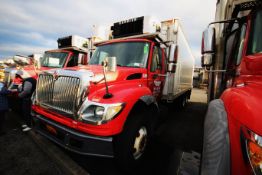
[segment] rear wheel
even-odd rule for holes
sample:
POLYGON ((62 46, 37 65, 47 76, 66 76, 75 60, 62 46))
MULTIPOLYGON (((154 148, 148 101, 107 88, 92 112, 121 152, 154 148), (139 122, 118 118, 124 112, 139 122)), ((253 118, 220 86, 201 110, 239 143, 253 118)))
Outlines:
POLYGON ((122 168, 129 171, 133 168, 139 165, 140 163, 143 159, 149 142, 152 135, 152 125, 150 121, 150 115, 144 112, 140 114, 131 114, 128 119, 121 134, 115 137, 114 140, 114 146, 115 158, 122 168))
POLYGON ((185 108, 186 105, 188 101, 188 99, 186 95, 182 95, 179 100, 179 106, 181 109, 185 108))

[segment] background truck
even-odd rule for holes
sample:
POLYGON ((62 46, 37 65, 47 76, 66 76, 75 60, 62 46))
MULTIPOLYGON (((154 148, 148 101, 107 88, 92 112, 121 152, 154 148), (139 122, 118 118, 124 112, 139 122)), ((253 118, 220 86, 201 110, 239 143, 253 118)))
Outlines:
MULTIPOLYGON (((17 56, 16 55, 13 59, 17 66, 13 68, 9 68, 5 69, 5 82, 7 83, 10 90, 17 90, 21 87, 22 83, 21 79, 15 77, 17 70, 22 70, 25 77, 32 77, 36 79, 38 78, 38 73, 44 70, 54 69, 66 67, 71 67, 85 65, 88 63, 89 46, 88 48, 89 41, 88 39, 75 35, 65 37, 57 39, 58 49, 46 51, 45 52, 40 59, 37 55, 33 54, 32 57, 28 58, 29 61, 26 61, 26 59, 22 59, 17 56)), ((21 107, 20 100, 17 99, 17 95, 13 95, 9 97, 10 107, 15 111, 21 111, 21 107)))
POLYGON ((15 56, 13 60, 20 67, 9 68, 5 70, 5 79, 7 84, 13 84, 9 87, 13 89, 16 88, 20 83, 15 80, 15 74, 18 69, 23 70, 25 74, 26 74, 30 77, 37 77, 37 72, 44 70, 57 68, 70 67, 82 65, 86 65, 88 61, 89 49, 89 45, 90 41, 88 39, 75 35, 65 37, 57 39, 58 45, 58 49, 46 51, 39 59, 39 54, 30 55, 30 58, 21 59, 22 57, 15 56))
POLYGON ((209 24, 208 29, 203 32, 202 49, 202 63, 209 73, 209 100, 216 99, 210 102, 205 120, 204 129, 204 138, 201 174, 221 174, 225 175, 230 174, 262 174, 262 112, 261 108, 262 100, 262 38, 261 34, 262 28, 262 14, 261 1, 233 0, 221 0, 217 2, 216 17, 216 21, 209 24))
POLYGON ((179 20, 175 19, 161 22, 161 26, 154 22, 148 17, 139 17, 115 23, 111 28, 112 29, 111 40, 101 42, 96 44, 96 50, 89 62, 88 66, 80 68, 71 68, 47 71, 41 73, 38 80, 36 92, 33 98, 32 111, 34 127, 37 132, 48 138, 67 149, 80 154, 108 157, 115 157, 122 166, 120 167, 128 169, 135 166, 143 159, 146 148, 150 141, 157 117, 159 103, 171 103, 179 99, 181 106, 184 106, 191 93, 193 77, 193 72, 194 60, 180 24, 179 20))

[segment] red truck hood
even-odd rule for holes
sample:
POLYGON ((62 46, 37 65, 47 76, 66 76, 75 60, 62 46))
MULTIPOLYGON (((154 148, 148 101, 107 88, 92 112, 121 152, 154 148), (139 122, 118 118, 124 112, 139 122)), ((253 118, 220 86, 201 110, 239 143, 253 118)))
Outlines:
MULTIPOLYGON (((57 80, 57 78, 61 76, 64 77, 76 77, 80 79, 80 87, 79 92, 82 94, 87 94, 91 100, 94 96, 97 102, 103 98, 101 98, 105 93, 105 84, 103 72, 103 66, 91 65, 89 66, 85 66, 70 68, 59 69, 53 70, 48 70, 41 73, 42 74, 49 74, 53 75, 53 78, 57 80), (95 95, 99 93, 101 95, 95 95), (86 93, 83 92, 86 91, 86 93)), ((146 85, 147 81, 147 69, 145 68, 117 67, 116 72, 106 72, 106 77, 108 88, 110 92, 114 93, 120 90, 131 87, 131 86, 138 87, 138 85, 146 85), (118 84, 118 86, 115 85, 118 84)), ((45 81, 45 78, 42 79, 38 81, 45 81)), ((73 83, 67 85, 71 87, 73 83)), ((64 79, 60 79, 61 82, 64 79)), ((58 80, 54 82, 59 82, 58 80)))
POLYGON ((236 88, 232 88, 231 90, 227 90, 221 98, 222 98, 225 103, 225 106, 228 112, 229 113, 237 120, 243 125, 247 127, 254 132, 262 136, 262 110, 261 106, 262 102, 262 90, 261 92, 262 84, 262 77, 258 76, 251 80, 252 81, 247 81, 245 82, 245 86, 236 88), (225 94, 226 93, 231 94, 227 97, 226 98, 225 94))
MULTIPOLYGON (((124 67, 117 67, 117 68, 116 72, 106 72, 106 77, 108 82, 112 82, 119 81, 137 79, 146 78, 147 74, 147 70, 146 68, 142 68, 124 67)), ((86 66, 82 66, 70 68, 63 69, 65 70, 76 71, 89 71, 93 73, 92 83, 93 82, 99 82, 104 77, 103 74, 103 68, 102 66, 94 65, 90 65, 86 66)))

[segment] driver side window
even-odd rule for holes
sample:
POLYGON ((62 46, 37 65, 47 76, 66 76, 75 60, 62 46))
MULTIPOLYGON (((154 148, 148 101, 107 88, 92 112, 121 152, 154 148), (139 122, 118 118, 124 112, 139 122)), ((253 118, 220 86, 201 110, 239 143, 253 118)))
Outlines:
POLYGON ((160 61, 161 58, 160 57, 161 54, 159 52, 158 46, 157 48, 155 45, 154 49, 152 59, 150 70, 152 72, 154 72, 158 69, 160 69, 160 64, 161 66, 160 61))
POLYGON ((238 45, 239 45, 237 50, 236 59, 236 65, 239 65, 241 61, 242 57, 242 53, 244 45, 245 35, 247 26, 246 28, 246 24, 244 24, 241 29, 239 39, 239 41, 238 45))
POLYGON ((227 39, 226 50, 225 59, 226 57, 225 64, 226 62, 225 68, 228 69, 233 69, 240 64, 242 58, 242 54, 244 43, 245 36, 246 30, 246 24, 244 23, 236 29, 231 32, 227 39))
POLYGON ((71 57, 68 63, 67 62, 67 67, 73 67, 78 65, 78 54, 76 53, 74 53, 71 57))
POLYGON ((238 38, 239 29, 235 29, 235 30, 231 32, 231 33, 227 38, 226 44, 225 57, 225 68, 227 69, 231 69, 233 68, 235 64, 234 65, 237 50, 238 40, 239 36, 238 38))

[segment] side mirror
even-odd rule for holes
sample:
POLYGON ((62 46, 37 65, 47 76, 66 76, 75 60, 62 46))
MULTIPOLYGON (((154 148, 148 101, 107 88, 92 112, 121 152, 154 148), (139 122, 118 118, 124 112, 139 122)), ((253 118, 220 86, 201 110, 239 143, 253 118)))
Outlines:
POLYGON ((102 63, 102 64, 106 69, 107 71, 116 72, 117 63, 116 58, 117 57, 106 57, 102 63))
POLYGON ((174 44, 171 44, 169 48, 169 53, 168 62, 168 66, 167 71, 173 73, 177 72, 176 71, 176 65, 178 57, 178 45, 174 44))
POLYGON ((77 64, 79 65, 83 64, 83 56, 84 55, 80 54, 78 56, 77 64))
POLYGON ((213 59, 215 52, 215 28, 213 27, 209 27, 203 32, 202 37, 202 44, 201 49, 202 57, 201 59, 202 67, 209 66, 211 66, 213 63, 213 59))
POLYGON ((87 59, 87 55, 85 54, 79 53, 78 58, 78 65, 87 65, 87 61, 88 63, 87 59))
POLYGON ((178 52, 178 45, 174 44, 171 44, 170 48, 169 49, 169 53, 168 62, 171 62, 176 63, 177 62, 178 52))
POLYGON ((77 60, 77 65, 86 65, 87 64, 86 57, 84 54, 80 53, 79 54, 77 60))
POLYGON ((212 65, 213 64, 213 60, 214 54, 208 53, 210 54, 203 54, 201 58, 201 66, 204 67, 208 67, 212 65))
POLYGON ((213 27, 209 27, 203 32, 202 37, 202 43, 201 52, 202 54, 209 53, 214 53, 215 51, 215 28, 213 27))

